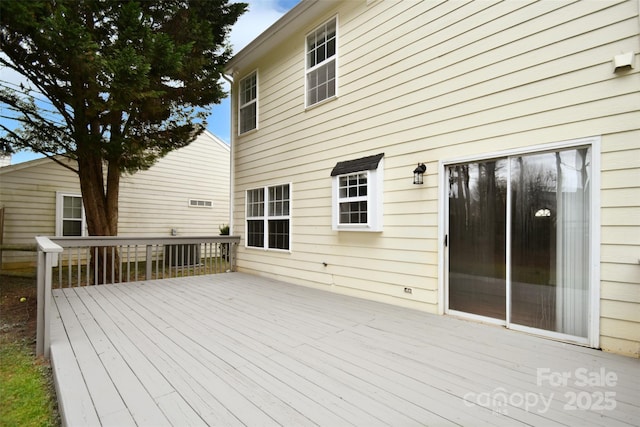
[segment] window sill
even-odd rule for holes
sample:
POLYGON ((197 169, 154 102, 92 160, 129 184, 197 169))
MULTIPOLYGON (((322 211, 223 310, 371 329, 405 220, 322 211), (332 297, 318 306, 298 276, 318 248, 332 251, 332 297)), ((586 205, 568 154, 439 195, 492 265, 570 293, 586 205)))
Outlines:
POLYGON ((238 137, 242 137, 250 135, 257 132, 259 128, 257 126, 256 128, 246 131, 242 133, 238 133, 237 136, 238 137))
POLYGON ((333 95, 335 96, 330 97, 311 105, 306 105, 305 103, 305 112, 316 108, 320 106, 335 100, 338 99, 338 95, 333 95))
POLYGON ((292 253, 291 249, 283 249, 271 248, 257 247, 244 245, 245 249, 255 250, 258 251, 284 253, 292 253))
POLYGON ((336 227, 332 227, 333 231, 344 232, 363 232, 376 233, 380 233, 384 230, 380 229, 376 229, 369 226, 348 226, 340 225, 336 227))

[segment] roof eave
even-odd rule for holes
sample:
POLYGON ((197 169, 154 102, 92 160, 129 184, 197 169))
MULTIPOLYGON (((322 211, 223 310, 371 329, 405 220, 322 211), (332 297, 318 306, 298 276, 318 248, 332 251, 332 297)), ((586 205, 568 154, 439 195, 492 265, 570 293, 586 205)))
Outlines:
POLYGON ((294 7, 271 26, 231 58, 226 65, 225 70, 226 74, 233 76, 249 61, 253 61, 262 56, 287 38, 306 26, 312 19, 332 6, 338 1, 335 0, 303 0, 294 7))

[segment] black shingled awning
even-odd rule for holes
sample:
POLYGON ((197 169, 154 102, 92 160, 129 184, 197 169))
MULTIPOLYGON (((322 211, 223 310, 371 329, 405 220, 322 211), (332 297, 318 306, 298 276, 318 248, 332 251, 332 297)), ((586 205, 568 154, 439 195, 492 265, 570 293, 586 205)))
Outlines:
POLYGON ((338 162, 331 172, 331 176, 341 175, 356 172, 377 169, 380 160, 384 157, 384 152, 379 154, 352 160, 338 162))

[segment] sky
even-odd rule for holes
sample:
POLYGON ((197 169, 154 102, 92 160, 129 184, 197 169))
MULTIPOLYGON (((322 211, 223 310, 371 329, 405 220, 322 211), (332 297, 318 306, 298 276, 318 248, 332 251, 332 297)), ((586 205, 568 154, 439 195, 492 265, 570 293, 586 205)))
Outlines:
MULTIPOLYGON (((301 0, 239 0, 249 4, 249 10, 240 17, 230 33, 230 40, 235 54, 275 22, 283 15, 297 4, 301 0)), ((211 114, 207 120, 208 124, 207 129, 225 142, 230 143, 230 101, 228 97, 219 104, 211 107, 211 114)), ((12 155, 11 163, 15 164, 41 157, 42 156, 32 152, 22 151, 12 155)), ((19 76, 9 72, 5 69, 0 69, 0 80, 9 81, 19 81, 19 76)), ((229 91, 229 85, 225 82, 224 90, 229 91)))

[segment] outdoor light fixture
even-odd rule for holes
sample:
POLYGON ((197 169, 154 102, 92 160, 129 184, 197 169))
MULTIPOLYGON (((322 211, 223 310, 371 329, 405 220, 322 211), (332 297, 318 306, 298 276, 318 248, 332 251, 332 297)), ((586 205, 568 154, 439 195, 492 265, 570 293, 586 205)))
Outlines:
POLYGON ((413 184, 421 185, 424 183, 423 178, 424 173, 425 173, 427 168, 426 167, 423 163, 419 163, 418 165, 413 172, 414 176, 413 184))

